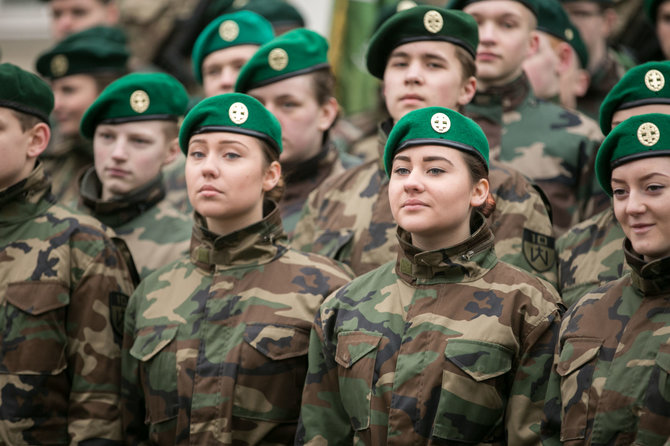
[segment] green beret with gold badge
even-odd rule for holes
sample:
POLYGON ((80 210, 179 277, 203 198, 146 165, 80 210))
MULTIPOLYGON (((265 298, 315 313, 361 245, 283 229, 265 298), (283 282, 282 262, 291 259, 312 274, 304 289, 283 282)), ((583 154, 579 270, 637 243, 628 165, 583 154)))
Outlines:
POLYGON ((251 11, 240 11, 223 15, 213 20, 199 35, 194 45, 192 53, 192 64, 196 80, 202 84, 202 64, 206 56, 216 51, 239 45, 256 45, 260 46, 272 40, 274 36, 272 25, 265 18, 251 11))
POLYGON ((305 23, 303 16, 295 7, 288 2, 283 0, 249 0, 239 8, 239 9, 252 11, 264 17, 276 28, 289 27, 293 28, 304 27, 305 23))
POLYGON ((329 66, 327 57, 328 47, 327 40, 316 32, 303 28, 298 28, 284 34, 263 45, 242 68, 238 76, 235 87, 236 92, 245 93, 252 89, 292 77, 309 73, 329 66))
POLYGON ((384 152, 384 164, 387 175, 390 176, 394 156, 399 152, 410 147, 425 145, 439 145, 453 148, 473 155, 482 161, 488 170, 489 158, 489 146, 485 135, 481 128, 472 120, 453 110, 442 107, 427 107, 409 112, 396 123, 388 137, 384 152))
POLYGON ((670 156, 670 115, 653 113, 631 117, 615 127, 603 142, 597 153, 595 165, 597 178, 601 186, 609 196, 612 196, 611 177, 612 170, 621 165, 638 159, 656 156, 670 156))
POLYGON ((181 126, 179 134, 179 144, 183 153, 187 155, 189 141, 192 135, 201 133, 216 132, 226 132, 237 133, 255 137, 267 143, 278 154, 282 153, 281 127, 279 122, 274 115, 267 110, 258 100, 245 94, 237 93, 230 93, 206 98, 193 107, 186 116, 181 126))
POLYGON ((394 48, 411 42, 428 40, 449 42, 464 48, 474 59, 479 41, 477 24, 471 16, 461 11, 451 11, 431 6, 417 6, 395 13, 381 25, 371 38, 366 58, 368 71, 374 76, 381 79, 383 76, 387 61, 394 48))
POLYGON ((10 63, 2 63, 0 66, 0 107, 8 108, 37 117, 44 122, 49 124, 49 116, 54 106, 54 97, 51 89, 47 83, 34 74, 24 70, 17 66, 10 63))
POLYGON ((116 27, 97 26, 68 36, 53 47, 39 56, 36 63, 36 69, 44 77, 54 79, 76 74, 115 73, 127 73, 127 64, 130 54, 126 46, 126 39, 123 31, 116 27))
POLYGON ((627 71, 614 87, 610 91, 601 104, 599 121, 601 130, 606 136, 611 130, 613 116, 616 111, 640 106, 656 104, 670 105, 670 61, 662 61, 660 62, 648 62, 634 67, 627 71))
MULTIPOLYGON (((487 1, 485 0, 450 0, 447 4, 446 8, 449 9, 463 10, 467 5, 481 1, 487 1)), ((536 0, 512 0, 517 1, 527 8, 529 10, 537 17, 537 9, 536 0)))
POLYGON ((578 30, 574 25, 558 0, 535 0, 538 22, 537 29, 547 33, 569 44, 575 51, 579 59, 582 68, 588 67, 588 51, 584 43, 578 30))
POLYGON ((83 136, 92 139, 97 126, 102 123, 118 124, 135 121, 160 120, 176 120, 186 112, 188 101, 188 95, 183 85, 171 75, 164 73, 133 73, 122 77, 108 85, 90 107, 85 111, 80 124, 80 131, 83 136))

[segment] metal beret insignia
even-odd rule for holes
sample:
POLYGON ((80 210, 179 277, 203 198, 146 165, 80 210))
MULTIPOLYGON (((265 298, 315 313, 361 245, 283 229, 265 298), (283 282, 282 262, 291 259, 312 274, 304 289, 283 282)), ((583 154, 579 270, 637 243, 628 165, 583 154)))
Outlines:
POLYGON ((425 13, 423 20, 425 29, 432 33, 436 33, 440 31, 443 27, 444 22, 442 17, 440 13, 434 10, 430 10, 425 13))
POLYGON ((645 84, 649 90, 656 92, 660 91, 665 86, 665 80, 663 74, 659 71, 655 69, 647 71, 644 78, 645 84))
POLYGON ((63 54, 59 54, 54 56, 51 60, 50 64, 50 68, 52 73, 55 77, 60 77, 67 73, 69 66, 69 62, 67 57, 63 54))
POLYGON ((572 29, 568 28, 566 28, 564 32, 564 34, 566 38, 568 41, 572 41, 574 37, 574 33, 572 29))
POLYGON ((227 42, 232 42, 238 37, 239 33, 239 26, 235 21, 231 20, 223 21, 219 27, 219 34, 222 39, 227 42))
POLYGON ((234 102, 229 108, 228 114, 232 122, 239 125, 242 124, 248 120, 249 116, 248 108, 241 102, 234 102))
POLYGON ((289 59, 288 55, 286 51, 280 48, 276 48, 269 52, 268 59, 268 63, 271 68, 276 71, 280 71, 284 69, 288 65, 289 59))
POLYGON ((650 122, 647 122, 642 124, 638 127, 637 134, 639 142, 644 145, 650 147, 654 145, 659 141, 660 137, 660 131, 656 125, 650 122))
POLYGON ((431 118, 431 127, 438 133, 446 133, 450 129, 451 123, 449 118, 446 114, 442 113, 435 113, 431 118))
POLYGON ((131 94, 130 99, 130 105, 133 111, 140 114, 145 112, 149 108, 150 100, 149 95, 145 91, 141 90, 136 90, 131 94))

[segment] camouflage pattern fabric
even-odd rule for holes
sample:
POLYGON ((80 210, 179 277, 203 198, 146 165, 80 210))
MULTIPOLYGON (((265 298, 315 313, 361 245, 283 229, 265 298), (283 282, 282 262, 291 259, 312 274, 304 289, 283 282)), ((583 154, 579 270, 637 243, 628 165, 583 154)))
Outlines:
POLYGON ((193 210, 187 195, 185 172, 185 166, 186 158, 180 151, 176 160, 163 168, 163 176, 166 189, 166 198, 168 202, 172 203, 175 208, 185 214, 190 214, 193 210))
POLYGON ((351 155, 341 154, 332 143, 327 143, 317 156, 309 160, 294 165, 286 164, 281 165, 285 183, 285 189, 279 205, 284 230, 290 236, 295 228, 308 195, 317 187, 327 179, 337 176, 349 168, 361 164, 361 160, 351 155))
POLYGON ((126 242, 141 278, 145 277, 157 269, 186 255, 190 246, 192 219, 176 209, 165 197, 166 193, 162 175, 136 190, 116 200, 103 201, 100 197, 101 185, 94 168, 92 167, 82 176, 80 190, 81 196, 80 209, 90 214, 114 230, 118 236, 126 242))
POLYGON ((630 273, 586 295, 566 313, 561 329, 547 395, 545 408, 546 420, 541 427, 545 445, 665 445, 670 438, 670 357, 670 257, 646 263, 631 249, 630 242, 626 240, 625 257, 631 268, 630 273))
POLYGON ((629 269, 625 262, 623 250, 624 233, 614 216, 612 207, 580 223, 561 236, 556 242, 558 262, 559 291, 566 306, 572 306, 586 293, 608 282, 620 278, 629 269))
POLYGON ((603 137, 598 125, 595 121, 580 116, 556 104, 537 99, 532 92, 527 76, 523 75, 505 86, 491 88, 484 93, 476 93, 471 103, 465 107, 465 114, 479 124, 487 136, 490 146, 490 160, 497 160, 509 165, 528 177, 544 190, 552 207, 554 228, 559 235, 578 222, 603 209, 608 202, 601 197, 605 195, 598 185, 593 172, 596 151, 603 137), (591 200, 596 200, 600 206, 592 205, 591 200))
POLYGON ((577 98, 577 108, 584 113, 593 119, 598 120, 601 103, 607 95, 623 76, 627 70, 635 66, 634 62, 624 55, 617 53, 613 48, 608 48, 606 56, 595 71, 591 76, 589 87, 585 95, 577 98))
POLYGON ((397 260, 359 277, 327 299, 319 310, 310 339, 309 365, 296 444, 323 445, 355 444, 377 445, 479 444, 537 445, 545 392, 560 321, 557 293, 542 281, 518 269, 497 260, 493 247, 493 235, 479 215, 479 229, 462 244, 449 249, 421 252, 410 243, 410 235, 401 229, 397 231, 401 247, 397 260))
POLYGON ((93 149, 91 143, 78 136, 69 138, 55 136, 47 149, 39 157, 43 164, 45 172, 51 177, 52 193, 56 198, 58 202, 67 206, 75 207, 78 200, 79 193, 77 180, 84 170, 93 164, 93 149))
POLYGON ((293 250, 286 246, 278 210, 274 208, 262 221, 227 236, 218 236, 202 228, 203 218, 196 216, 190 256, 158 270, 143 281, 130 299, 126 319, 123 353, 123 404, 126 441, 131 445, 146 440, 149 444, 164 445, 208 444, 216 445, 290 444, 294 439, 307 363, 309 330, 319 305, 327 295, 348 282, 351 276, 330 259, 293 250))
POLYGON ((54 203, 43 167, 40 163, 27 179, 0 191, 0 305, 0 445, 34 444, 122 444, 122 430, 120 404, 120 350, 125 304, 133 290, 130 277, 120 253, 105 235, 106 229, 93 218, 75 213, 54 203))
MULTIPOLYGON (((348 170, 343 174, 325 182, 310 195, 294 232, 293 246, 304 251, 318 253, 336 259, 349 265, 356 275, 364 274, 396 258, 397 244, 395 240, 396 224, 391 213, 388 197, 388 181, 380 157, 348 170)), ((529 182, 519 172, 492 161, 489 178, 492 192, 497 202, 496 210, 488 219, 495 236, 496 250, 500 258, 548 281, 555 286, 557 281, 553 233, 550 219, 542 198, 529 182)), ((391 121, 386 121, 379 127, 378 144, 379 154, 383 150, 391 125, 391 121)))

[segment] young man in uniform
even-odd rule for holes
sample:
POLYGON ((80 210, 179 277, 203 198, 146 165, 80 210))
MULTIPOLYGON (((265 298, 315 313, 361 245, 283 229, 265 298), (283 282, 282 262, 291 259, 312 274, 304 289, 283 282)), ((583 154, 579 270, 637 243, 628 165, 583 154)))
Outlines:
POLYGON ((142 278, 164 265, 186 254, 190 245, 192 221, 188 215, 178 211, 166 197, 166 188, 162 171, 178 156, 178 119, 185 114, 188 98, 185 88, 173 77, 164 73, 133 73, 119 79, 108 86, 85 113, 81 125, 82 135, 93 142, 94 166, 86 170, 79 180, 80 209, 89 213, 113 229, 127 244, 142 278))
POLYGON ((554 230, 560 234, 572 225, 592 215, 594 208, 605 208, 607 201, 591 174, 595 154, 602 137, 596 123, 583 120, 576 114, 554 103, 537 100, 523 69, 523 61, 537 50, 538 43, 536 10, 532 4, 524 0, 477 0, 473 1, 455 0, 451 6, 471 14, 478 24, 480 37, 476 60, 478 81, 477 93, 465 110, 465 114, 475 120, 486 133, 491 149, 491 157, 517 169, 543 189, 552 207, 554 230))
MULTIPOLYGON (((417 6, 397 13, 385 22, 372 38, 367 60, 368 71, 383 81, 384 100, 391 118, 379 124, 378 148, 380 156, 393 125, 409 111, 430 106, 440 106, 458 110, 470 101, 476 89, 474 56, 478 41, 476 24, 468 14, 425 6, 417 6)), ((360 275, 396 258, 396 225, 391 213, 388 197, 388 179, 378 157, 323 184, 309 198, 295 233, 294 245, 298 248, 327 255, 349 264, 356 274, 360 275)), ((492 163, 490 170, 491 191, 498 207, 489 220, 496 237, 496 251, 501 259, 555 283, 556 279, 551 221, 540 195, 522 175, 497 163, 492 163)))
POLYGON ((123 441, 119 406, 120 394, 120 347, 125 306, 133 286, 124 258, 106 235, 107 229, 95 219, 75 213, 57 204, 50 192, 50 182, 37 156, 47 147, 50 136, 48 118, 53 106, 53 95, 47 84, 36 76, 6 62, 0 66, 0 155, 3 161, 0 167, 0 302, 1 351, 0 356, 0 444, 95 444, 120 445, 123 441))
POLYGON ((71 34, 96 26, 111 26, 116 25, 119 19, 119 11, 115 0, 45 0, 49 2, 49 7, 51 14, 51 32, 55 40, 61 40, 71 34))

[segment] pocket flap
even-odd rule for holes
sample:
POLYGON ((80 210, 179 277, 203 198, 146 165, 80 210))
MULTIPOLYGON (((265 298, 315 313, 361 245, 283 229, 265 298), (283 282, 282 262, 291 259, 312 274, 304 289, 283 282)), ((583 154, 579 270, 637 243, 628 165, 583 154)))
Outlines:
POLYGON ((172 325, 170 326, 155 326, 140 328, 136 334, 135 340, 130 350, 130 354, 135 358, 141 361, 148 361, 157 354, 171 342, 175 337, 178 330, 178 325, 172 325))
POLYGON ((261 324, 250 324, 245 327, 244 339, 247 343, 267 357, 274 360, 280 360, 302 356, 306 356, 309 348, 309 332, 296 327, 261 324))
POLYGON ((55 282, 44 281, 40 282, 32 281, 20 282, 10 283, 7 288, 6 294, 6 298, 9 303, 23 311, 31 315, 36 316, 68 305, 70 301, 69 289, 63 282, 55 282))
POLYGON ((481 381, 501 375, 511 370, 513 353, 510 349, 498 344, 475 340, 461 339, 456 338, 449 340, 445 349, 445 357, 477 381, 481 381))
POLYGON ((603 341, 596 338, 574 338, 570 339, 566 339, 560 353, 559 361, 556 368, 558 374, 563 377, 568 375, 578 369, 597 356, 603 341))
POLYGON ((336 362, 343 367, 349 368, 360 359, 377 348, 381 339, 381 335, 376 335, 358 332, 344 332, 338 334, 338 340, 335 358, 336 362))

